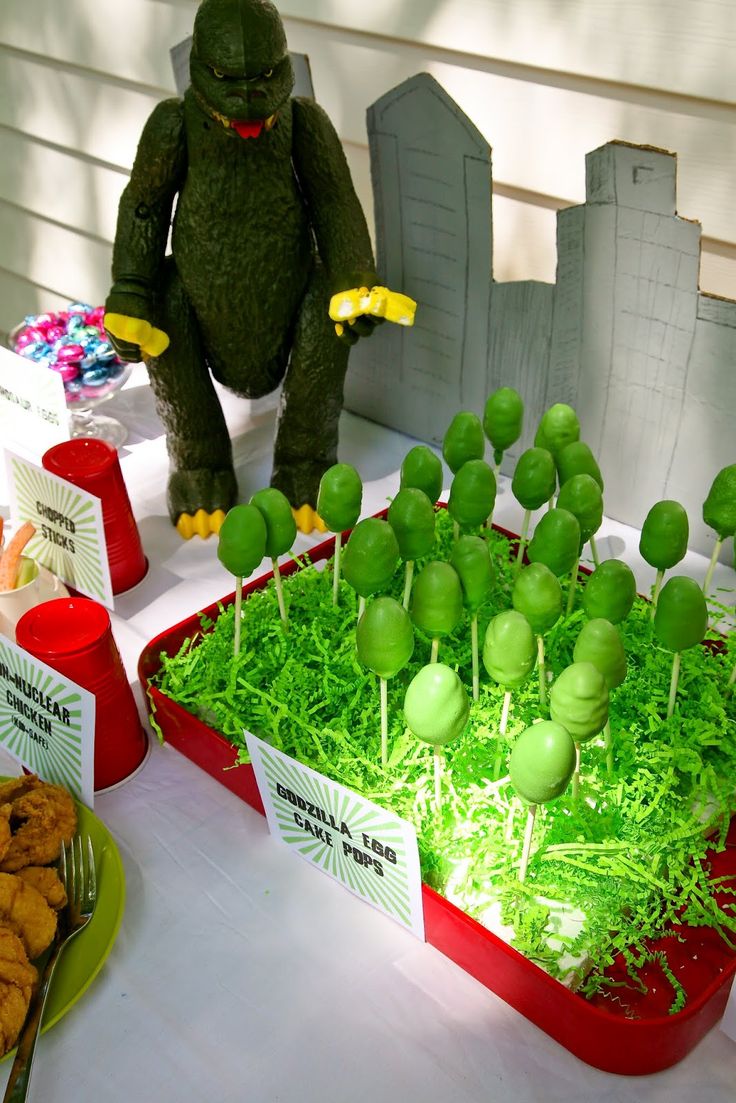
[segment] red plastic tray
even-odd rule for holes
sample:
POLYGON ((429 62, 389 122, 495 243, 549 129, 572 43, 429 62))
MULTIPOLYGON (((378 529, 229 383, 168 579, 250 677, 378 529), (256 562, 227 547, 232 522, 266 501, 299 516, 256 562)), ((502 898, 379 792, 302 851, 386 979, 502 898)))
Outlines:
MULTIPOLYGON (((656 963, 648 967, 646 996, 627 990, 626 1007, 603 996, 591 1002, 575 994, 426 885, 423 885, 425 932, 428 941, 583 1061, 606 1071, 627 1075, 650 1074, 678 1063, 723 1015, 736 967, 736 954, 709 928, 680 927, 651 945, 651 949, 665 951, 669 965, 688 993, 686 1008, 673 1015, 666 1014, 672 992, 667 982, 658 983, 656 963)), ((164 695, 150 682, 160 669, 160 654, 174 655, 185 640, 201 633, 200 615, 216 619, 220 603, 215 603, 150 640, 139 660, 139 674, 149 707, 168 742, 260 813, 264 811, 251 765, 233 767, 235 752, 229 741, 164 695)), ((736 818, 732 823, 726 850, 712 856, 713 876, 736 876, 736 818)), ((312 562, 331 557, 335 538, 329 538, 310 552, 312 562)), ((244 587, 244 595, 265 586, 272 576, 271 572, 244 587)), ((282 567, 282 575, 292 575, 301 566, 293 560, 282 567)), ((622 963, 607 972, 626 974, 622 963)), ((233 594, 221 600, 224 607, 234 602, 233 594)))

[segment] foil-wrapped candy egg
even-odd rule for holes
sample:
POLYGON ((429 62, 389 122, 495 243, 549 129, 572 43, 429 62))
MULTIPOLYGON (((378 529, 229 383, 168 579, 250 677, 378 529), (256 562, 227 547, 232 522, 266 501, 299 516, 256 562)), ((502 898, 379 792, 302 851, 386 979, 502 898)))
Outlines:
POLYGON ((72 362, 81 363, 85 354, 84 348, 78 343, 68 343, 60 346, 57 352, 57 360, 61 363, 68 363, 72 362))

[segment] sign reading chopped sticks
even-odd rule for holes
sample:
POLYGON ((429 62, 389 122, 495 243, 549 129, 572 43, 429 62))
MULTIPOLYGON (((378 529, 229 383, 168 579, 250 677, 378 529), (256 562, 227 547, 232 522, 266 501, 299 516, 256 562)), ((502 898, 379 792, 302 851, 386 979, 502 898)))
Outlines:
POLYGON ((13 514, 18 521, 31 521, 37 530, 27 546, 27 553, 75 589, 112 609, 113 600, 100 499, 14 454, 8 452, 8 468, 13 514))
POLYGON ((413 826, 346 788, 294 760, 246 732, 248 747, 271 831, 308 861, 341 883, 351 891, 423 938, 423 916, 417 842, 413 826))

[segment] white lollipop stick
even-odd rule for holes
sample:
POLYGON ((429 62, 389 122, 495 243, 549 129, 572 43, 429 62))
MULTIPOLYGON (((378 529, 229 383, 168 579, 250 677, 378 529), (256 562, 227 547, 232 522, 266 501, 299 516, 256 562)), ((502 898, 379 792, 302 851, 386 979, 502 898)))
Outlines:
POLYGON ((477 702, 479 699, 479 656, 478 633, 478 616, 477 613, 471 618, 471 642, 472 664, 472 686, 473 700, 477 702))
POLYGON ((499 734, 502 736, 505 734, 508 722, 509 713, 511 698, 511 691, 507 690, 504 694, 499 730, 499 734))
POLYGON ((386 767, 388 759, 388 717, 387 694, 387 680, 380 677, 380 697, 381 719, 381 761, 384 768, 386 767))
POLYGON ((664 569, 658 569, 652 594, 650 610, 650 619, 654 620, 660 589, 664 574, 664 569))
POLYGON ((242 592, 243 580, 241 576, 237 576, 235 580, 236 587, 235 592, 234 629, 234 655, 238 654, 240 649, 241 631, 242 592))
POLYGON ((673 715, 675 704, 679 677, 681 656, 680 653, 674 653, 667 713, 667 720, 673 715))
POLYGON ((600 561, 596 543, 594 535, 590 535, 589 541, 591 552, 595 567, 597 567, 600 565, 600 561))
POLYGON ((402 603, 405 610, 408 610, 412 586, 414 567, 414 560, 410 560, 406 562, 405 569, 405 584, 402 603))
POLYGON ((714 571, 723 542, 722 538, 718 538, 715 543, 705 580, 703 584, 703 592, 706 596, 708 595, 714 571))
POLYGON ((519 881, 522 882, 525 880, 530 852, 537 805, 531 803, 528 808, 520 867, 519 870, 519 881))
POLYGON ((528 532, 531 514, 531 510, 525 510, 519 541, 517 557, 515 563, 515 572, 519 572, 523 558, 528 532))
POLYGON ((439 641, 440 643, 439 637, 434 637, 432 641, 430 659, 430 664, 438 662, 439 641))
POLYGON ((333 593, 332 600, 334 605, 338 604, 340 574, 341 543, 342 545, 342 533, 340 532, 335 535, 335 546, 333 570, 333 593))
POLYGON ((574 565, 571 575, 568 593, 568 597, 566 609, 566 616, 570 616, 573 611, 575 600, 579 562, 579 556, 574 565))
POLYGON ((274 581, 277 597, 280 616, 283 623, 287 625, 287 616, 285 606, 280 568, 276 559, 272 559, 272 564, 274 577, 274 581))
POLYGON ((543 636, 541 634, 537 637, 538 653, 538 662, 539 684, 540 704, 545 708, 547 704, 546 670, 545 663, 545 653, 543 636))
POLYGON ((434 752, 434 776, 435 798, 436 811, 440 810, 442 801, 441 794, 441 783, 444 759, 444 753, 441 747, 435 747, 434 752))

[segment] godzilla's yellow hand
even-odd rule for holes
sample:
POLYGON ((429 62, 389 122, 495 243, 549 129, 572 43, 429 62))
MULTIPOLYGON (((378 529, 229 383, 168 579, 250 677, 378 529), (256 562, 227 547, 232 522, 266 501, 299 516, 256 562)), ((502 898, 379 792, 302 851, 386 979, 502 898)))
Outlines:
POLYGON ((359 318, 363 316, 386 320, 404 326, 413 326, 417 303, 409 297, 381 286, 375 286, 370 289, 364 287, 345 290, 332 296, 329 306, 329 316, 336 324, 335 328, 338 336, 344 335, 346 325, 350 326, 359 318))
POLYGON ((315 530, 323 533, 327 531, 327 527, 314 508, 309 505, 305 504, 297 509, 291 508, 296 522, 298 530, 305 534, 309 534, 315 530))
POLYGON ((177 520, 176 528, 182 538, 187 540, 198 534, 202 539, 206 539, 212 534, 218 534, 225 519, 225 512, 221 509, 208 513, 203 509, 199 509, 194 514, 182 513, 177 520))
POLYGON ((138 346, 143 354, 150 357, 157 357, 168 347, 170 340, 166 333, 142 319, 114 313, 106 313, 103 320, 104 328, 111 337, 125 344, 138 346))

